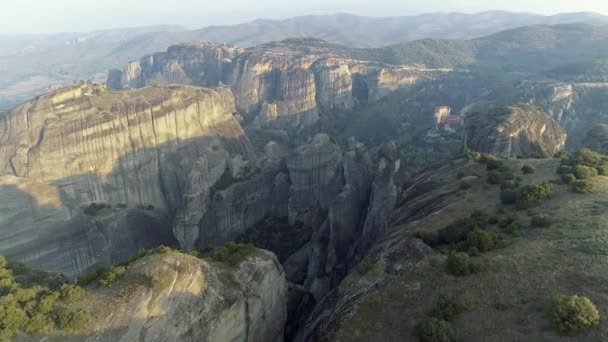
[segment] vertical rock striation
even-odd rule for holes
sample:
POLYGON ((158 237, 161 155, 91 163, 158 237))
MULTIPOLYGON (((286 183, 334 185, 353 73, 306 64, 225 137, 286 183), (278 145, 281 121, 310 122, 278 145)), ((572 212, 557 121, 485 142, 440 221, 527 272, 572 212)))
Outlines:
POLYGON ((289 128, 300 128, 309 126, 317 122, 320 114, 338 110, 350 110, 357 104, 375 101, 400 88, 409 86, 421 79, 427 79, 446 70, 423 69, 411 66, 392 66, 352 59, 339 48, 317 40, 287 40, 282 42, 268 44, 248 49, 213 43, 185 43, 170 47, 166 52, 145 56, 138 62, 130 62, 122 72, 114 70, 109 75, 107 85, 113 89, 137 88, 152 85, 182 84, 206 86, 230 85, 234 91, 237 109, 253 126, 289 128))

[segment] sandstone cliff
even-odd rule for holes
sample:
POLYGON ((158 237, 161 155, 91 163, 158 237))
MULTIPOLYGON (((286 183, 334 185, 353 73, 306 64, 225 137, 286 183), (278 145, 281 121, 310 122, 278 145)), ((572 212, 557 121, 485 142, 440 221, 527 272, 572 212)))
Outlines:
POLYGON ((341 109, 351 109, 355 104, 376 101, 394 90, 414 84, 421 79, 426 79, 445 70, 424 69, 410 66, 393 66, 352 59, 339 47, 315 40, 297 40, 293 39, 246 49, 223 44, 203 43, 186 43, 171 47, 164 53, 158 53, 144 57, 138 62, 130 62, 122 72, 113 71, 109 75, 107 85, 116 89, 138 88, 149 85, 184 84, 207 86, 230 85, 235 93, 237 110, 243 114, 249 123, 260 126, 281 127, 307 127, 318 121, 319 114, 341 109))
POLYGON ((519 86, 521 92, 520 101, 535 105, 543 109, 553 117, 568 132, 568 136, 565 147, 571 150, 580 148, 588 132, 598 124, 608 122, 608 113, 605 109, 608 96, 608 83, 569 83, 549 81, 526 82, 519 86))
MULTIPOLYGON (((28 205, 19 206, 19 211, 3 210, 0 240, 14 239, 16 251, 22 243, 41 245, 41 251, 31 254, 7 253, 35 267, 44 266, 48 270, 78 273, 100 260, 117 261, 107 256, 101 257, 91 250, 73 256, 51 266, 53 257, 43 262, 46 244, 57 245, 59 236, 50 232, 62 223, 66 225, 89 203, 101 203, 132 208, 138 206, 149 207, 170 218, 158 221, 161 227, 174 226, 174 235, 184 248, 191 248, 198 237, 197 225, 205 210, 212 187, 227 173, 236 178, 243 174, 249 158, 253 155, 253 148, 235 117, 234 97, 229 89, 212 90, 192 87, 146 88, 128 92, 111 92, 100 86, 78 86, 53 92, 25 103, 0 118, 0 175, 4 176, 0 189, 3 198, 17 198, 28 205)), ((75 234, 64 243, 88 240, 78 237, 77 231, 66 229, 67 234, 75 234)), ((156 239, 152 233, 149 243, 170 243, 175 240, 156 239)), ((151 247, 145 243, 133 246, 124 253, 133 252, 139 247, 151 247)), ((7 245, 2 245, 1 253, 5 254, 7 245)), ((119 225, 123 230, 135 229, 119 225)))
POLYGON ((552 156, 564 147, 567 135, 565 131, 559 124, 540 108, 528 105, 519 105, 496 107, 482 106, 472 108, 467 114, 465 120, 465 148, 506 157, 523 157, 552 156))

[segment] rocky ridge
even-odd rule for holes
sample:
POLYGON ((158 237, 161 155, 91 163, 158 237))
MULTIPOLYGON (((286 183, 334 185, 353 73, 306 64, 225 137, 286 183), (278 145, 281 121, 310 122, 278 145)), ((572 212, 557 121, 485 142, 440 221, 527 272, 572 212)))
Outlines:
POLYGON ((123 70, 110 73, 107 84, 113 89, 127 89, 143 87, 148 85, 185 84, 211 87, 221 85, 231 86, 235 94, 237 109, 251 125, 266 127, 306 127, 318 122, 320 114, 336 110, 350 110, 357 104, 376 101, 394 90, 413 85, 421 79, 432 78, 435 74, 447 71, 442 69, 427 69, 411 66, 395 66, 356 60, 344 53, 343 48, 313 39, 293 39, 246 49, 224 44, 204 43, 184 43, 170 47, 167 52, 157 53, 144 57, 138 62, 131 62, 123 70))

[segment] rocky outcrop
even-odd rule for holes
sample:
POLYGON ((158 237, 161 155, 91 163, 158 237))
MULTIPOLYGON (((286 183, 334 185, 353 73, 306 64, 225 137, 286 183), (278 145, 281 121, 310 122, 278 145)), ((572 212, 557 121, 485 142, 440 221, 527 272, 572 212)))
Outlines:
POLYGON ((604 124, 599 124, 588 132, 585 138, 582 142, 582 145, 594 151, 604 154, 608 154, 608 125, 604 124))
POLYGON ((519 100, 542 108, 566 129, 568 136, 565 147, 570 150, 578 149, 582 146, 587 133, 594 128, 596 124, 608 122, 608 114, 605 100, 608 95, 608 83, 580 83, 540 82, 524 82, 519 87, 522 94, 519 100))
MULTIPOLYGON (((445 180, 456 177, 459 171, 467 170, 475 163, 462 159, 448 164, 440 165, 413 174, 400 189, 394 188, 394 196, 396 204, 389 213, 383 230, 377 231, 374 240, 365 240, 368 244, 368 249, 359 256, 358 263, 338 287, 330 292, 308 315, 293 340, 298 342, 311 341, 332 341, 341 340, 338 335, 342 329, 351 329, 356 323, 346 326, 351 318, 359 313, 360 306, 367 300, 380 293, 391 291, 388 286, 406 282, 412 275, 412 270, 421 262, 433 254, 433 249, 419 239, 411 238, 411 229, 409 225, 432 217, 459 201, 459 183, 445 180)), ((394 161, 395 149, 389 144, 382 149, 381 158, 394 161)), ((382 315, 373 314, 368 318, 374 322, 382 322, 382 315)), ((374 183, 379 184, 378 175, 374 183)), ((356 336, 356 332, 348 331, 356 336)))
POLYGON ((94 309, 96 318, 87 329, 72 336, 64 335, 60 338, 76 341, 140 341, 144 342, 193 341, 207 341, 278 342, 283 341, 283 332, 286 316, 287 286, 283 272, 274 255, 266 251, 258 250, 235 266, 174 252, 148 255, 128 266, 127 273, 109 288, 91 288, 82 302, 81 307, 94 309))
MULTIPOLYGON (((77 230, 69 229, 82 207, 94 202, 131 208, 139 206, 150 207, 169 217, 175 236, 183 248, 191 249, 198 237, 198 224, 205 211, 214 185, 227 173, 236 179, 244 174, 254 150, 233 114, 235 110, 234 99, 230 90, 221 88, 214 90, 181 86, 165 88, 151 87, 128 92, 113 93, 100 86, 88 85, 59 90, 25 103, 0 118, 0 170, 3 199, 20 198, 19 212, 2 209, 0 232, 5 242, 12 236, 19 236, 13 245, 1 244, 0 254, 8 254, 35 267, 43 266, 48 270, 61 270, 73 275, 100 261, 114 262, 120 258, 111 258, 99 250, 111 251, 115 242, 120 242, 118 237, 105 237, 103 242, 86 242, 87 238, 66 239, 66 244, 74 250, 63 250, 60 254, 44 251, 62 246, 61 235, 52 233, 63 226, 67 235, 98 229, 100 234, 116 229, 99 222, 77 230), (41 245, 41 251, 26 248, 21 252, 16 252, 19 246, 41 245)), ((150 238, 117 253, 121 256, 158 242, 170 243, 163 234, 150 232, 150 238)), ((166 218, 153 226, 166 228, 166 218)), ((128 227, 119 223, 117 234, 128 227)), ((123 236, 128 242, 130 234, 123 236)))
POLYGON ((376 101, 397 89, 415 84, 420 78, 427 79, 446 70, 431 70, 408 66, 393 66, 355 60, 347 56, 338 48, 315 41, 286 40, 282 42, 268 44, 245 50, 237 47, 210 43, 185 43, 171 47, 164 53, 158 53, 144 57, 138 62, 130 62, 122 72, 112 71, 106 84, 113 89, 137 88, 149 85, 184 84, 207 86, 230 85, 235 93, 237 108, 253 126, 272 127, 307 127, 317 122, 321 113, 344 109, 351 109, 355 104, 376 101))
POLYGON ((509 106, 493 107, 481 106, 475 107, 468 112, 465 119, 465 148, 506 157, 527 157, 550 156, 564 148, 567 135, 564 129, 552 118, 538 107, 520 104, 509 106))

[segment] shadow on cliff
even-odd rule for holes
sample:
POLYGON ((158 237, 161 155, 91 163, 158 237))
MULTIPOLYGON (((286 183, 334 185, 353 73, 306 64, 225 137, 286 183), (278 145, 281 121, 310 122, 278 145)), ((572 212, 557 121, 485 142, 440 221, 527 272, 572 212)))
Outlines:
POLYGON ((29 179, 6 176, 16 180, 17 184, 0 184, 0 254, 16 261, 22 262, 33 268, 61 272, 72 277, 95 267, 112 265, 121 262, 142 248, 152 248, 161 245, 177 246, 177 241, 172 231, 177 210, 185 206, 184 199, 212 172, 218 173, 218 179, 228 168, 228 160, 238 154, 242 155, 244 160, 255 155, 252 145, 242 133, 240 127, 218 127, 218 135, 175 141, 149 148, 134 150, 116 159, 111 171, 104 175, 94 172, 78 174, 57 180, 48 185, 29 179))

